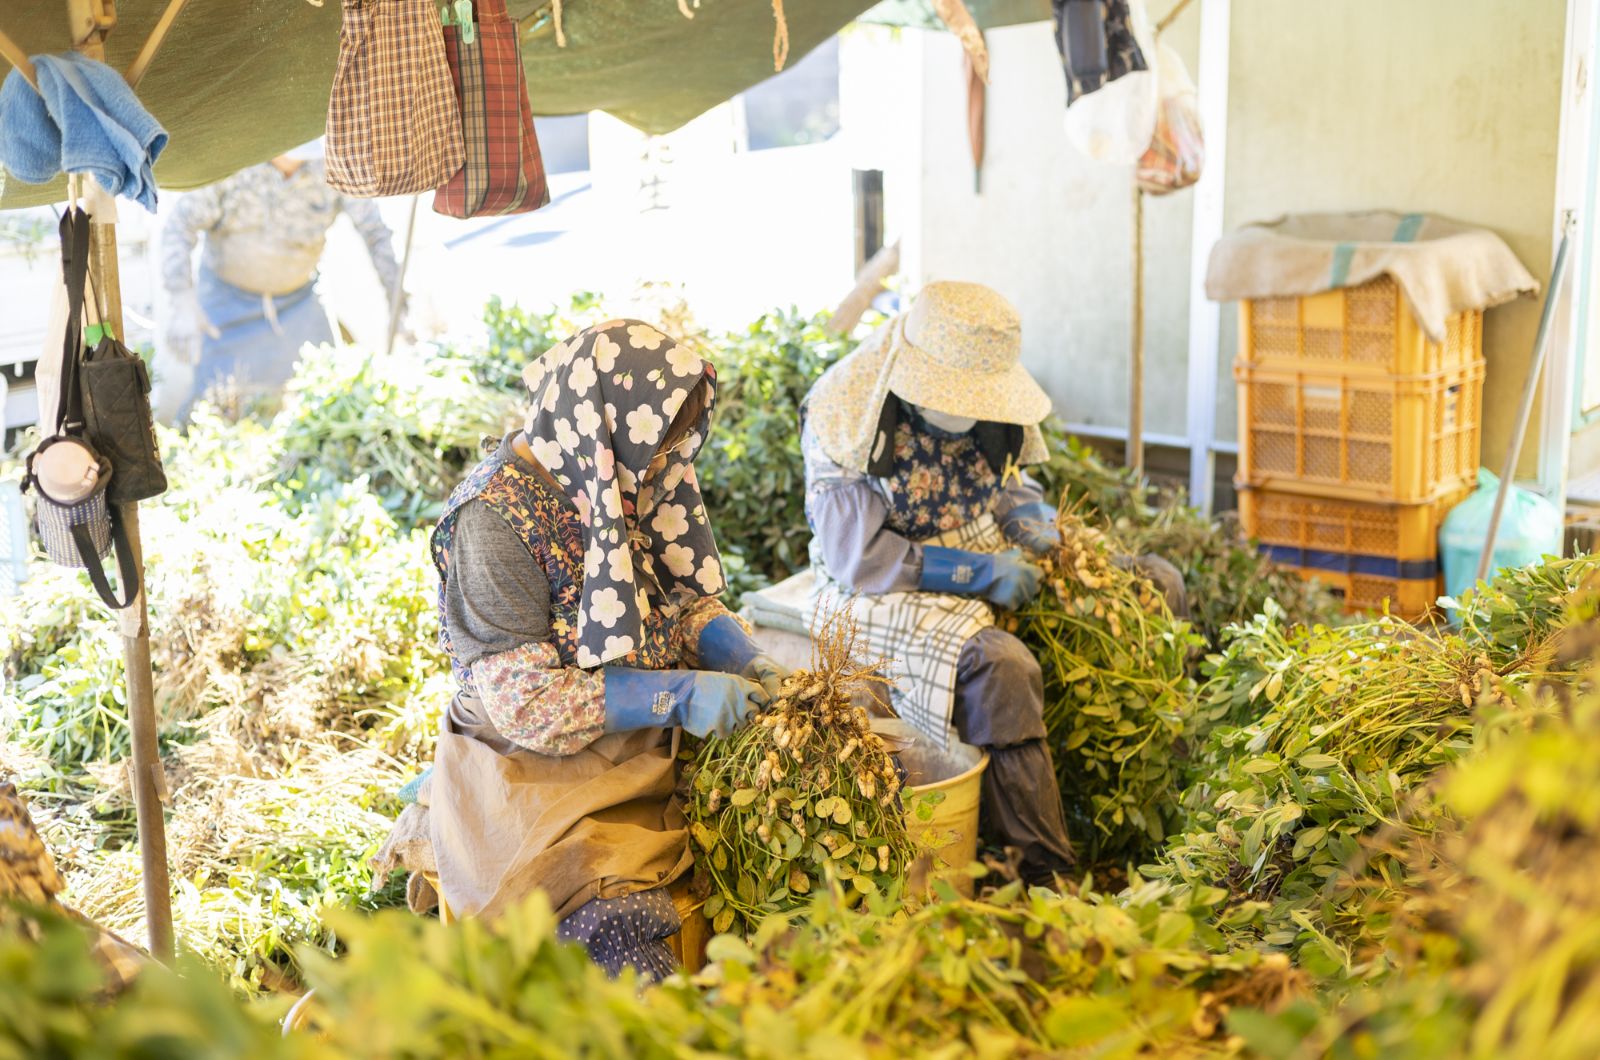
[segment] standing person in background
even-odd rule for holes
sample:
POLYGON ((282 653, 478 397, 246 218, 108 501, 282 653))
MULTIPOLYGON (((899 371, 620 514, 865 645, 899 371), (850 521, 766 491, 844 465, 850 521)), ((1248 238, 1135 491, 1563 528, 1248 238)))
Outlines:
POLYGON ((194 402, 217 387, 227 387, 246 403, 273 404, 291 376, 303 346, 334 341, 328 316, 313 290, 328 232, 342 211, 350 217, 363 239, 392 306, 400 280, 390 232, 373 201, 346 197, 327 185, 320 141, 239 172, 222 181, 183 196, 167 220, 161 237, 162 279, 167 295, 167 310, 158 333, 158 415, 165 420, 185 420, 194 402), (197 284, 192 253, 204 236, 197 284))

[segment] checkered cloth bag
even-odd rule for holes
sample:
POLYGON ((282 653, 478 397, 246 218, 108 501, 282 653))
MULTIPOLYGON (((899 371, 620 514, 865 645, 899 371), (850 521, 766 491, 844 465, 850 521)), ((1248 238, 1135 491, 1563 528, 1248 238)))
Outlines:
POLYGON ((331 93, 326 128, 326 168, 329 185, 356 198, 412 194, 438 187, 461 169, 465 156, 458 104, 445 54, 442 24, 434 0, 344 0, 339 57, 331 93))
POLYGON ((529 212, 550 202, 546 177, 535 132, 515 24, 507 15, 504 0, 477 0, 473 5, 476 22, 471 26, 445 26, 446 55, 454 77, 466 149, 466 164, 435 193, 433 208, 438 213, 459 218, 529 212))

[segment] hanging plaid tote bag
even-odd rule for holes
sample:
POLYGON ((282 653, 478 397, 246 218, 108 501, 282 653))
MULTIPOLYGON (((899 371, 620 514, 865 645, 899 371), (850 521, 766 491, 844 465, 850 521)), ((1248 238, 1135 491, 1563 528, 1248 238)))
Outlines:
POLYGON ((339 53, 326 122, 326 166, 329 185, 357 198, 415 194, 445 182, 460 169, 465 156, 457 101, 444 51, 443 28, 434 0, 344 0, 339 53))
POLYGON ((466 149, 466 163, 437 191, 433 206, 435 212, 459 218, 529 212, 549 203, 547 181, 535 133, 515 24, 507 15, 504 0, 459 0, 448 10, 451 24, 444 26, 447 56, 455 82, 466 149))

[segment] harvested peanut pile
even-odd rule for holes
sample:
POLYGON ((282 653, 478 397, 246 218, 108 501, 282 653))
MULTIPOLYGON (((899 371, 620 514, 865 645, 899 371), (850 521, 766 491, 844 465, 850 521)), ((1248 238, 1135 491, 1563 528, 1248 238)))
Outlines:
POLYGON ((899 771, 881 739, 871 731, 868 713, 852 703, 852 693, 867 683, 880 681, 873 666, 855 660, 855 628, 847 618, 835 617, 817 636, 813 669, 795 672, 785 681, 780 697, 754 722, 728 738, 707 740, 689 770, 687 807, 696 864, 695 892, 705 900, 704 913, 718 932, 753 930, 765 916, 802 907, 814 889, 837 880, 851 902, 902 884, 916 851, 901 809, 899 771))

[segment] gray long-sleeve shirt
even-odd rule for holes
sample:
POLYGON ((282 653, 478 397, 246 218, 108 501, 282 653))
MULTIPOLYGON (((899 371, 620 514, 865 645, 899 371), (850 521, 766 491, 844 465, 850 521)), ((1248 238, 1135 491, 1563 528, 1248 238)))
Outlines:
POLYGON ((254 294, 283 295, 304 287, 314 276, 325 246, 327 234, 341 212, 349 216, 364 241, 385 290, 392 297, 400 278, 391 233, 373 201, 346 197, 327 185, 324 163, 310 159, 287 178, 270 162, 245 169, 227 179, 184 195, 164 225, 161 244, 163 285, 172 294, 194 287, 192 255, 202 233, 206 236, 201 260, 229 285, 254 294))

